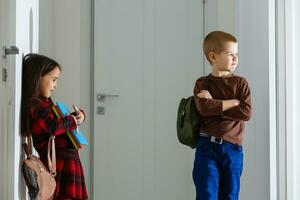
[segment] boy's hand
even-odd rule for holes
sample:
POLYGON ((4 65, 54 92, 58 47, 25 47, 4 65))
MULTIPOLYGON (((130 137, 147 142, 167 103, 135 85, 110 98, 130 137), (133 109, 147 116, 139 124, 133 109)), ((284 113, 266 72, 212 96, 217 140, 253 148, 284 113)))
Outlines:
POLYGON ((222 101, 223 109, 221 110, 225 111, 229 109, 234 107, 239 106, 240 102, 239 100, 235 99, 232 99, 228 100, 224 100, 222 101))
POLYGON ((197 97, 202 98, 208 99, 212 99, 212 97, 208 90, 201 90, 200 93, 197 94, 197 97))

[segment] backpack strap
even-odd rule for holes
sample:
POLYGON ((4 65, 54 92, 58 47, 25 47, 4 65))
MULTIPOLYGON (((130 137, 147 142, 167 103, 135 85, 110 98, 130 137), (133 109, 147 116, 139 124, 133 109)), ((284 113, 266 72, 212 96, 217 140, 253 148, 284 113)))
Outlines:
MULTIPOLYGON (((48 168, 51 174, 54 176, 56 175, 56 159, 55 142, 55 136, 51 136, 49 139, 47 149, 47 150, 48 168)), ((23 148, 27 156, 31 155, 32 153, 32 146, 33 148, 32 141, 32 136, 26 136, 25 138, 26 140, 24 144, 23 142, 23 148)))
POLYGON ((49 170, 55 177, 56 173, 56 159, 55 142, 55 136, 51 136, 49 139, 48 144, 48 151, 47 153, 48 165, 49 170))
POLYGON ((30 136, 26 136, 25 138, 25 142, 23 144, 23 148, 27 156, 31 154, 32 154, 32 137, 30 136))

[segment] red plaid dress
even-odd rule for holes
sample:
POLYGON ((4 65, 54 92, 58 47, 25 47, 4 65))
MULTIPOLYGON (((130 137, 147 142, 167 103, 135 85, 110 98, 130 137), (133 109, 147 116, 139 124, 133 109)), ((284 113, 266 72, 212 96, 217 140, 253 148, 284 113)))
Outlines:
POLYGON ((30 122, 34 147, 35 147, 40 156, 41 161, 48 167, 47 158, 47 146, 50 135, 55 135, 57 174, 55 178, 57 183, 55 194, 55 199, 88 199, 88 196, 85 184, 84 174, 78 153, 66 133, 66 131, 73 130, 77 128, 76 122, 73 116, 69 115, 63 118, 58 119, 52 109, 53 103, 51 98, 41 98, 30 111, 30 122))

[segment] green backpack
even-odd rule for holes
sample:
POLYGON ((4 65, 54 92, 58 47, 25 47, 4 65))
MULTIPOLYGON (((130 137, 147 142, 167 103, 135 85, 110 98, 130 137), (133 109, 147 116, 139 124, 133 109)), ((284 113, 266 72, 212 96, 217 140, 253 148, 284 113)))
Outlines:
POLYGON ((182 98, 179 104, 177 118, 177 136, 180 143, 190 146, 191 148, 195 148, 199 134, 199 129, 201 122, 201 117, 195 106, 194 96, 191 96, 187 98, 182 98))

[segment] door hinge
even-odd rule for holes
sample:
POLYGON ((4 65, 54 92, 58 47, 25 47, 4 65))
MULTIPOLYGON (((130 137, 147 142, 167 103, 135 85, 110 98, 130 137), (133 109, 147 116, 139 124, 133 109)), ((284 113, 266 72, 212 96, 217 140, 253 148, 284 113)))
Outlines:
POLYGON ((7 82, 7 78, 8 76, 7 72, 7 68, 2 68, 2 80, 3 82, 7 82))

